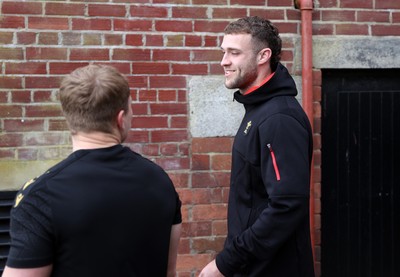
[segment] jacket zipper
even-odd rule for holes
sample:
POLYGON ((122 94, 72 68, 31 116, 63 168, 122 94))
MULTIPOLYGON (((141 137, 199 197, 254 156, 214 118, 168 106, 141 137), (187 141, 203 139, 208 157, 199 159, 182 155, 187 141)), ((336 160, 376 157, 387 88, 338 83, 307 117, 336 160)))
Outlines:
POLYGON ((271 146, 271 144, 267 144, 267 148, 268 147, 271 154, 272 161, 276 176, 277 181, 280 181, 281 177, 280 179, 280 174, 276 159, 274 152, 271 146))

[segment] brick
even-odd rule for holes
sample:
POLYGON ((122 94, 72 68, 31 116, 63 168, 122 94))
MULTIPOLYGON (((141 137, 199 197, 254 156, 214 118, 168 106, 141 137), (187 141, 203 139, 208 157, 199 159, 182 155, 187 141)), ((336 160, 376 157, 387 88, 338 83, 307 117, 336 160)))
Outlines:
POLYGON ((50 119, 48 125, 48 130, 51 131, 64 131, 69 130, 66 120, 58 120, 50 119))
POLYGON ((8 74, 46 74, 47 72, 46 67, 46 63, 42 62, 23 62, 21 63, 5 63, 5 73, 8 74))
POLYGON ((43 90, 35 90, 33 93, 33 101, 31 101, 35 103, 42 102, 52 102, 54 101, 52 91, 47 90, 41 91, 43 90))
POLYGON ((192 152, 195 153, 231 153, 233 141, 233 138, 229 137, 220 137, 218 138, 193 138, 192 141, 192 152))
POLYGON ((222 53, 219 49, 217 50, 194 50, 192 51, 193 55, 193 61, 220 61, 222 57, 222 53))
POLYGON ((37 33, 35 32, 19 32, 16 34, 17 38, 17 44, 25 44, 23 45, 30 44, 34 44, 36 41, 37 33))
POLYGON ((282 6, 291 7, 292 9, 293 5, 293 1, 291 0, 267 0, 268 3, 267 6, 273 7, 271 6, 284 7, 282 6))
MULTIPOLYGON (((104 34, 104 45, 121 45, 123 41, 122 35, 118 34, 104 34)), ((128 42, 127 43, 128 45, 128 42)))
POLYGON ((178 142, 185 141, 188 139, 188 135, 187 130, 171 130, 167 129, 169 130, 157 130, 151 131, 151 142, 156 142, 154 143, 161 142, 178 142))
POLYGON ((398 25, 373 25, 372 27, 371 25, 372 35, 373 36, 400 36, 400 29, 398 25))
POLYGON ((8 97, 9 99, 8 94, 10 94, 6 91, 0 91, 0 103, 7 103, 8 101, 8 97))
POLYGON ((373 2, 375 1, 371 0, 366 0, 362 1, 356 0, 341 0, 340 3, 340 8, 344 8, 361 9, 372 9, 374 4, 373 2))
POLYGON ((82 34, 82 37, 83 45, 102 45, 102 38, 101 34, 90 34, 84 33, 86 34, 82 34))
POLYGON ((224 155, 222 154, 211 155, 211 169, 214 170, 230 170, 231 168, 231 155, 229 154, 224 155))
POLYGON ((94 31, 95 30, 107 31, 111 30, 112 24, 111 26, 111 21, 110 19, 106 19, 86 18, 85 19, 81 18, 72 18, 72 30, 90 30, 94 31))
POLYGON ((190 4, 190 0, 153 0, 153 3, 162 4, 171 4, 169 5, 176 4, 190 4))
POLYGON ((24 134, 25 145, 28 146, 33 146, 62 145, 66 143, 64 135, 59 133, 48 133, 44 134, 40 132, 37 133, 31 132, 24 134))
POLYGON ((185 188, 190 187, 189 174, 187 173, 168 172, 168 174, 171 179, 173 183, 176 188, 185 188))
POLYGON ((88 7, 88 15, 92 17, 97 16, 123 17, 127 14, 126 13, 125 5, 119 5, 113 4, 115 5, 109 4, 89 4, 88 7))
POLYGON ((180 189, 179 192, 180 198, 182 202, 184 205, 193 204, 195 205, 200 204, 209 204, 210 202, 211 195, 210 194, 210 190, 206 189, 180 189))
POLYGON ((155 22, 155 30, 161 32, 192 32, 193 30, 192 22, 188 20, 187 21, 181 20, 182 21, 174 20, 160 20, 155 22))
POLYGON ((59 48, 39 47, 27 47, 26 50, 26 59, 29 60, 63 60, 67 59, 68 50, 65 48, 59 48))
POLYGON ((100 60, 102 61, 109 60, 110 56, 109 49, 100 49, 87 48, 83 49, 71 49, 70 52, 70 60, 74 60, 87 61, 100 60))
POLYGON ((220 45, 220 44, 219 40, 217 36, 204 36, 204 46, 207 47, 219 47, 220 45))
POLYGON ((42 12, 43 3, 37 2, 14 1, 3 1, 2 5, 1 6, 1 13, 4 14, 41 14, 42 12))
POLYGON ((225 204, 212 204, 208 205, 199 205, 193 206, 192 211, 192 217, 194 221, 211 220, 218 220, 225 219, 227 214, 227 205, 225 204))
POLYGON ((58 45, 59 37, 58 38, 58 33, 54 32, 40 32, 38 35, 38 44, 51 45, 58 45))
POLYGON ((136 76, 138 75, 131 77, 129 76, 127 77, 129 85, 132 88, 147 88, 148 86, 148 78, 145 76, 136 76))
POLYGON ((142 34, 127 34, 126 37, 126 45, 135 46, 143 46, 144 42, 144 39, 142 34))
POLYGON ((155 90, 140 90, 138 96, 138 100, 142 102, 148 101, 149 102, 156 102, 157 100, 157 91, 155 90))
POLYGON ((22 134, 10 133, 0 133, 0 147, 17 147, 22 145, 23 143, 23 138, 22 134))
POLYGON ((11 159, 15 159, 15 154, 16 156, 15 152, 17 152, 13 149, 0 149, 0 160, 11 159))
POLYGON ((71 45, 81 45, 82 43, 82 36, 84 35, 77 33, 73 33, 67 32, 69 33, 62 33, 62 37, 61 41, 62 45, 68 46, 71 45))
POLYGON ((390 22, 390 13, 386 11, 376 12, 378 11, 357 11, 357 21, 360 22, 390 22))
POLYGON ((44 120, 27 120, 20 119, 18 120, 4 120, 4 130, 8 132, 20 132, 39 131, 45 131, 44 128, 44 120))
POLYGON ((149 61, 150 59, 150 50, 146 49, 114 49, 112 56, 113 61, 114 60, 122 60, 127 61, 125 60, 132 61, 149 61))
POLYGON ((201 5, 205 4, 214 5, 228 5, 228 0, 192 0, 192 4, 195 5, 201 5))
POLYGON ((396 0, 387 0, 383 1, 375 1, 375 9, 400 9, 400 1, 396 0))
POLYGON ((13 42, 13 33, 11 32, 1 32, 0 35, 0 44, 12 44, 13 42))
POLYGON ((186 35, 185 38, 185 46, 193 47, 197 47, 202 46, 203 42, 202 36, 196 35, 186 35))
POLYGON ((319 0, 319 7, 322 8, 333 8, 338 7, 338 0, 319 0))
MULTIPOLYGON (((205 266, 214 258, 211 254, 188 254, 186 255, 178 255, 177 262, 177 270, 178 272, 183 271, 189 271, 203 268, 205 266)), ((195 276, 191 274, 190 276, 195 276)))
POLYGON ((180 34, 176 35, 166 35, 165 38, 166 41, 165 46, 168 47, 180 47, 184 46, 184 35, 180 34))
POLYGON ((197 19, 201 18, 206 19, 207 17, 207 8, 204 8, 196 6, 179 6, 175 7, 172 7, 172 17, 175 18, 189 18, 191 19, 195 18, 197 19))
POLYGON ((22 60, 23 58, 23 52, 22 48, 14 48, 0 47, 0 60, 22 60))
POLYGON ((178 147, 176 143, 170 144, 172 143, 169 143, 165 144, 161 144, 160 147, 160 154, 164 156, 179 156, 178 147))
POLYGON ((72 72, 74 70, 80 67, 82 67, 88 65, 88 62, 49 62, 49 73, 52 74, 68 74, 72 72))
POLYGON ((211 188, 225 186, 229 186, 229 178, 230 174, 228 173, 222 173, 212 172, 214 173, 206 172, 194 172, 192 175, 192 187, 195 188, 211 188))
POLYGON ((165 170, 167 171, 170 170, 186 170, 190 168, 189 163, 189 158, 169 157, 167 158, 157 158, 156 157, 155 162, 165 170))
POLYGON ((127 20, 115 19, 114 22, 114 30, 117 31, 125 31, 129 30, 130 32, 139 31, 151 31, 152 29, 152 21, 150 20, 127 20))
POLYGON ((187 114, 187 106, 186 104, 174 103, 165 103, 161 104, 150 104, 150 111, 152 115, 161 115, 159 114, 168 115, 176 115, 180 114, 185 115, 187 114))
POLYGON ((265 0, 231 0, 231 5, 251 5, 255 6, 257 5, 264 6, 265 4, 265 0))
POLYGON ((215 221, 215 219, 212 223, 212 235, 218 236, 216 235, 222 236, 226 236, 227 232, 227 221, 225 220, 221 220, 215 221))
POLYGON ((20 77, 9 77, 5 76, 0 78, 0 88, 5 89, 5 88, 18 89, 22 88, 22 78, 20 77))
POLYGON ((312 33, 315 35, 333 35, 334 33, 334 26, 335 25, 326 23, 322 23, 316 22, 318 23, 313 23, 312 28, 312 33))
POLYGON ((150 132, 147 130, 131 130, 129 133, 127 138, 125 142, 128 143, 133 143, 131 142, 138 143, 145 143, 150 141, 150 132))
POLYGON ((21 106, 13 105, 0 105, 0 118, 5 118, 18 117, 22 117, 22 108, 21 106))
POLYGON ((392 22, 395 23, 400 23, 400 12, 393 12, 392 15, 392 22))
POLYGON ((158 74, 169 74, 170 72, 170 67, 168 63, 158 62, 135 62, 137 63, 133 63, 132 69, 132 73, 135 74, 153 74, 151 75, 158 74))
POLYGON ((41 17, 29 17, 28 20, 28 28, 31 29, 55 30, 68 30, 69 26, 67 18, 61 18, 41 17))
POLYGON ((185 116, 172 116, 171 119, 171 128, 188 128, 188 118, 185 116))
POLYGON ((347 10, 343 11, 344 10, 335 10, 325 11, 327 10, 321 12, 322 14, 322 20, 325 21, 337 21, 341 22, 345 21, 354 22, 355 20, 355 11, 351 11, 347 10))
POLYGON ((61 78, 62 77, 26 77, 25 80, 25 87, 28 88, 36 88, 34 89, 41 88, 54 88, 58 89, 60 84, 61 78))
POLYGON ((25 109, 25 113, 26 117, 37 117, 35 118, 42 117, 62 117, 63 115, 61 111, 61 106, 59 105, 48 104, 46 105, 34 105, 26 106, 25 109))
POLYGON ((16 150, 18 151, 17 152, 18 160, 37 160, 38 156, 38 152, 39 152, 37 148, 20 148, 16 150))
POLYGON ((24 17, 18 16, 6 16, 2 15, 1 17, 0 15, 0 28, 3 29, 11 28, 14 29, 20 28, 21 29, 25 28, 25 21, 24 17))
POLYGON ((145 45, 148 46, 163 46, 164 44, 163 40, 164 40, 163 36, 162 35, 146 34, 145 37, 145 45))
POLYGON ((14 103, 27 103, 31 102, 31 91, 27 90, 15 90, 11 91, 11 102, 14 103))
POLYGON ((209 155, 201 154, 192 154, 192 170, 210 170, 210 157, 209 155))
POLYGON ((156 49, 158 50, 153 50, 153 60, 156 61, 190 61, 190 52, 189 50, 185 50, 165 49, 156 49))
POLYGON ((168 9, 167 7, 153 6, 148 6, 140 5, 136 6, 132 5, 131 4, 129 12, 130 16, 135 17, 139 17, 160 18, 164 18, 168 17, 168 9))
POLYGON ((55 3, 47 2, 45 6, 45 14, 48 15, 57 15, 78 16, 84 16, 85 14, 85 5, 83 4, 69 3, 55 3))
POLYGON ((159 117, 152 116, 148 117, 137 117, 133 118, 132 123, 132 128, 145 128, 149 129, 160 128, 167 128, 168 126, 168 117, 159 117))
MULTIPOLYGON (((216 19, 225 19, 227 18, 233 21, 234 20, 238 19, 236 18, 241 18, 247 15, 247 9, 245 8, 231 8, 229 9, 229 13, 226 12, 226 8, 214 8, 213 10, 212 17, 216 19)), ((223 29, 219 30, 222 31, 223 31, 223 29)))
MULTIPOLYGON (((184 237, 181 234, 181 237, 179 241, 178 251, 178 255, 185 254, 189 254, 191 252, 190 247, 191 247, 190 245, 191 243, 190 238, 184 237)), ((176 273, 179 274, 173 277, 181 277, 180 273, 176 273)), ((189 277, 191 277, 191 275, 186 276, 189 277)))
MULTIPOLYGON (((208 236, 212 235, 211 229, 212 227, 212 222, 208 221, 199 221, 195 222, 183 222, 182 225, 182 230, 181 237, 185 238, 186 237, 208 236)), ((190 192, 190 190, 183 190, 179 191, 180 196, 181 195, 185 194, 185 192, 190 192)))
POLYGON ((336 26, 336 34, 339 35, 368 35, 369 33, 369 29, 368 25, 354 24, 339 24, 337 25, 336 26))
MULTIPOLYGON (((249 12, 250 16, 258 16, 269 19, 270 20, 284 20, 285 18, 285 11, 282 9, 267 9, 269 10, 263 9, 251 9, 251 7, 249 12)), ((291 15, 289 14, 297 11, 286 10, 286 12, 288 15, 288 19, 292 19, 291 15)))
POLYGON ((210 32, 217 33, 222 32, 230 21, 220 22, 222 21, 212 21, 200 20, 196 20, 194 23, 194 31, 197 32, 210 32))
POLYGON ((186 78, 182 76, 150 76, 150 86, 153 88, 185 88, 186 86, 186 78))
POLYGON ((197 237, 193 238, 192 247, 193 251, 197 253, 206 253, 210 251, 222 251, 225 240, 225 237, 220 237, 200 238, 195 238, 197 237))
POLYGON ((172 73, 175 75, 207 75, 208 73, 208 65, 206 64, 172 64, 172 73))

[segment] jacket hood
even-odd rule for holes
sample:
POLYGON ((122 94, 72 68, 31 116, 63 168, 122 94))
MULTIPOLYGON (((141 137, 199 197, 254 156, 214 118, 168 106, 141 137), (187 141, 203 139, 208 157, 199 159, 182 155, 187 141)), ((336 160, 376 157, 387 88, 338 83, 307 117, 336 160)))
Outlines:
POLYGON ((267 101, 272 98, 276 96, 297 96, 297 91, 295 83, 293 79, 286 68, 280 63, 279 63, 275 72, 274 76, 267 82, 249 94, 243 96, 238 90, 234 94, 234 99, 240 103, 247 105, 253 105, 261 103, 267 101))

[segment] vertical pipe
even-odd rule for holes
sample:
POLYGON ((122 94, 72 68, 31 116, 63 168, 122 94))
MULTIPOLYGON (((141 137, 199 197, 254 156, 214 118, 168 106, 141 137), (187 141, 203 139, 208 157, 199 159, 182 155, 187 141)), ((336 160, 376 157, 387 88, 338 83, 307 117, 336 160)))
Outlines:
MULTIPOLYGON (((313 0, 295 0, 295 6, 301 10, 301 23, 302 57, 302 105, 309 119, 312 129, 314 125, 313 123, 314 119, 313 112, 313 82, 312 69, 313 65, 312 56, 312 22, 313 0)), ((310 186, 310 222, 311 240, 313 252, 315 252, 315 224, 314 215, 315 211, 314 202, 314 163, 312 159, 311 167, 310 186)), ((314 264, 315 262, 315 255, 314 257, 314 264)))

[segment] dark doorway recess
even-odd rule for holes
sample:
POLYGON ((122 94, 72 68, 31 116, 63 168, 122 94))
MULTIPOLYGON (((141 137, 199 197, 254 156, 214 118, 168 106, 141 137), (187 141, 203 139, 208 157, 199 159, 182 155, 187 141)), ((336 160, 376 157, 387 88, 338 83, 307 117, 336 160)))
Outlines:
POLYGON ((349 70, 322 70, 322 195, 321 272, 323 277, 381 277, 400 276, 400 69, 349 70))

